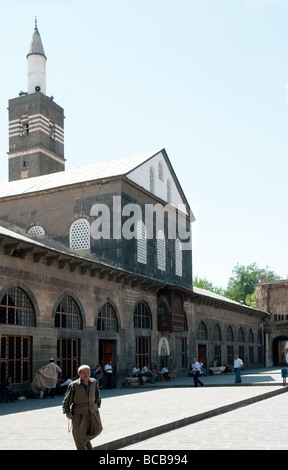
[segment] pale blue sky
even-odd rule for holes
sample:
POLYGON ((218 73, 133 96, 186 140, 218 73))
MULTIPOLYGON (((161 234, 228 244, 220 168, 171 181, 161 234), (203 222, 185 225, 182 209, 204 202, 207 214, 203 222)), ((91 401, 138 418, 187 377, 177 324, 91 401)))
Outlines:
POLYGON ((118 159, 165 148, 188 200, 197 218, 194 228, 193 273, 225 288, 236 262, 246 265, 256 262, 259 267, 268 266, 283 278, 287 278, 288 268, 287 242, 288 238, 287 204, 288 156, 288 87, 288 0, 24 0, 0 0, 1 78, 0 117, 0 184, 7 181, 8 122, 7 101, 27 89, 27 54, 34 28, 34 16, 38 17, 38 25, 47 58, 47 95, 52 95, 65 112, 65 152, 67 169, 107 160, 118 159))

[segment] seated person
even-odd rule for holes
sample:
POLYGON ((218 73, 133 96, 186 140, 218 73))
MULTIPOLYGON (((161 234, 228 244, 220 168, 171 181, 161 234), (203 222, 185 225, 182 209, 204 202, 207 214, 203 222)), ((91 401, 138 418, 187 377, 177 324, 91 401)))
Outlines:
POLYGON ((132 376, 134 377, 138 377, 139 382, 142 386, 143 382, 143 376, 141 372, 138 363, 132 370, 132 376))
POLYGON ((12 378, 9 376, 6 381, 2 384, 1 385, 0 393, 0 397, 4 397, 5 401, 8 402, 15 402, 16 400, 16 398, 14 390, 12 388, 12 378))
POLYGON ((151 372, 151 383, 155 383, 158 379, 159 381, 159 373, 157 371, 157 366, 156 364, 150 372, 151 372))
POLYGON ((108 377, 104 376, 103 371, 101 365, 97 365, 96 367, 97 368, 93 370, 91 374, 91 377, 96 379, 98 381, 100 390, 108 388, 107 387, 107 378, 108 377))
POLYGON ((148 381, 152 382, 151 381, 152 374, 149 367, 147 366, 143 366, 143 369, 142 367, 141 372, 142 376, 143 376, 147 377, 147 381, 148 381))
POLYGON ((2 402, 3 400, 7 402, 8 402, 8 399, 9 393, 5 385, 5 382, 0 384, 0 401, 2 402))
POLYGON ((60 378, 56 385, 56 393, 61 395, 62 394, 66 393, 67 389, 69 385, 69 384, 73 381, 66 376, 64 377, 60 377, 60 378))
POLYGON ((161 381, 167 380, 171 380, 171 379, 168 374, 169 374, 169 370, 168 370, 167 366, 165 366, 161 369, 160 373, 161 381))

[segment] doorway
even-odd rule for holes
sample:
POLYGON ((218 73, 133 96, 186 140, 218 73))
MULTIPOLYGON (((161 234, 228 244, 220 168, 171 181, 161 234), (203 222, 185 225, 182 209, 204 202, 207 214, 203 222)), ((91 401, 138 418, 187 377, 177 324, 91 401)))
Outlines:
POLYGON ((204 368, 207 368, 206 359, 206 345, 200 345, 202 344, 198 345, 198 361, 204 365, 204 368))
POLYGON ((116 381, 116 375, 117 377, 116 370, 117 365, 116 362, 116 356, 115 351, 116 341, 112 340, 99 340, 99 365, 100 363, 104 372, 104 367, 110 359, 112 362, 113 372, 113 376, 112 385, 114 388, 116 381))
POLYGON ((279 337, 273 340, 273 365, 276 366, 287 366, 288 364, 288 338, 286 337, 279 337))

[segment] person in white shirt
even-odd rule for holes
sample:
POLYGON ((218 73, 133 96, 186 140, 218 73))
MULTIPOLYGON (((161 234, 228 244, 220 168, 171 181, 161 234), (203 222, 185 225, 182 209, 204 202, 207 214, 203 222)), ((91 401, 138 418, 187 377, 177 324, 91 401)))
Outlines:
POLYGON ((241 377, 241 369, 243 366, 243 362, 239 357, 238 355, 235 355, 234 365, 235 377, 235 383, 240 383, 242 382, 241 377))
POLYGON ((199 377, 201 373, 201 366, 199 362, 198 362, 196 358, 193 358, 192 363, 193 361, 192 368, 192 373, 194 382, 194 386, 197 387, 199 383, 202 386, 204 386, 204 383, 199 380, 199 377))
POLYGON ((142 374, 140 370, 138 363, 132 370, 132 376, 134 377, 138 377, 139 382, 142 386, 143 385, 143 381, 142 374))
POLYGON ((113 386, 113 373, 112 362, 110 359, 104 367, 104 374, 107 378, 107 386, 108 388, 112 388, 113 386))
POLYGON ((167 367, 168 366, 164 366, 161 371, 160 373, 161 381, 168 380, 170 379, 168 373, 169 375, 169 371, 167 367))

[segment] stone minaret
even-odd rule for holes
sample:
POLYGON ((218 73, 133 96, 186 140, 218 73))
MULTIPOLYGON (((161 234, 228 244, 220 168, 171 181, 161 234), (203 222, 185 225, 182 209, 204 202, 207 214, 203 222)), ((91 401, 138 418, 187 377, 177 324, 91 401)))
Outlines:
POLYGON ((28 71, 27 75, 28 81, 28 92, 20 92, 19 97, 9 100, 9 181, 11 181, 53 173, 65 170, 64 147, 64 110, 53 101, 53 97, 46 96, 46 57, 37 25, 36 19, 35 26, 27 58, 28 71))

